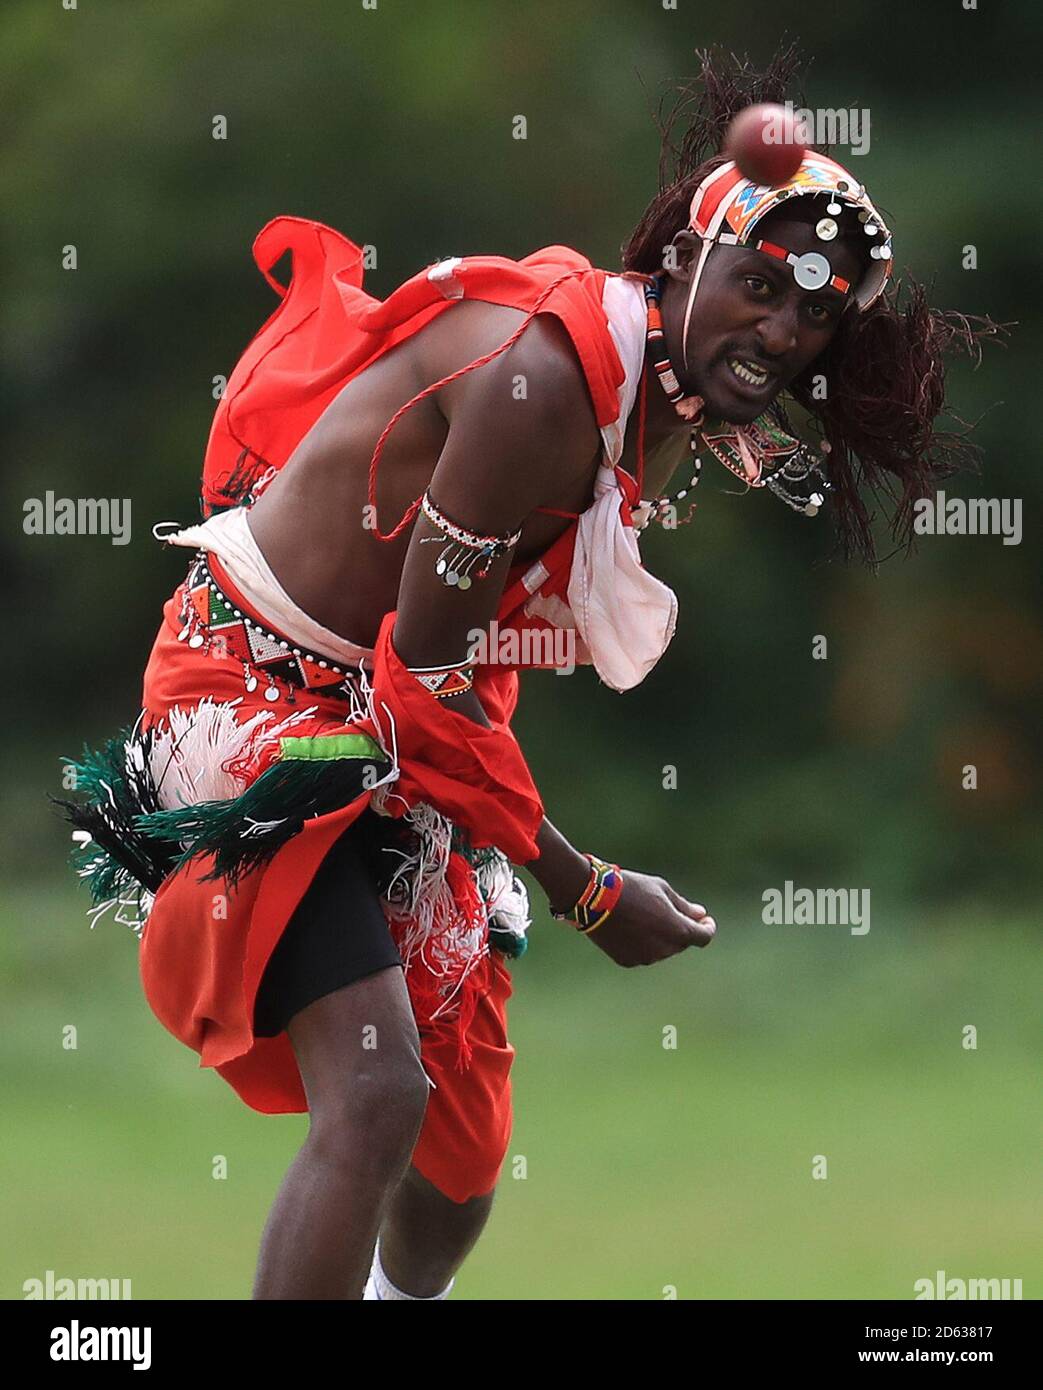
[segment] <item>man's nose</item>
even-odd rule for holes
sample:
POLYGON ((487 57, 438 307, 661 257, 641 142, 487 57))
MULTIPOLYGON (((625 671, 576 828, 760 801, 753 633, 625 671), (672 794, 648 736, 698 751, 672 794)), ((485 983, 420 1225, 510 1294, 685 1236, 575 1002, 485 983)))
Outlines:
POLYGON ((771 312, 764 315, 757 326, 757 334, 764 357, 781 358, 797 345, 797 313, 795 305, 784 304, 777 307, 771 312))

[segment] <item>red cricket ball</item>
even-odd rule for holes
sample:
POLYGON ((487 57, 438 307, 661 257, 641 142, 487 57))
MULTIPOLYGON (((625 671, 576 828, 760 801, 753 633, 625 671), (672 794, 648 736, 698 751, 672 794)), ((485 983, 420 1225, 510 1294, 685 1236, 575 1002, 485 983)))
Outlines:
POLYGON ((796 174, 806 149, 799 139, 801 132, 792 109, 771 102, 745 107, 732 121, 726 133, 723 150, 724 154, 735 162, 743 176, 761 185, 773 186, 785 182, 796 174))

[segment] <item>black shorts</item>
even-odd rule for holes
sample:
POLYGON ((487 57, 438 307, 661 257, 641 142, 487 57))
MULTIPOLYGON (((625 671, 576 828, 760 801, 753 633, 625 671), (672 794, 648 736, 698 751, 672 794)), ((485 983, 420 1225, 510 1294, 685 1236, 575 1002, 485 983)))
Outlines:
POLYGON ((271 1037, 281 1033, 296 1013, 320 997, 383 969, 403 963, 393 940, 378 897, 400 861, 387 847, 402 842, 400 824, 366 809, 330 849, 270 957, 257 994, 254 1013, 254 1036, 271 1037))

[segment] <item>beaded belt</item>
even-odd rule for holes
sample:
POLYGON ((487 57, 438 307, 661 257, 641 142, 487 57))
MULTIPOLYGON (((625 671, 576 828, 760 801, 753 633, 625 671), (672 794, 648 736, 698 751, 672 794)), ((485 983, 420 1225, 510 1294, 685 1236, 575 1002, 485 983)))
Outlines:
POLYGON ((212 572, 206 550, 197 552, 183 586, 181 614, 183 626, 177 637, 194 649, 214 650, 242 663, 245 689, 252 694, 262 678, 268 681, 263 697, 273 703, 282 698, 295 704, 294 688, 345 701, 362 700, 363 696, 357 670, 341 667, 325 656, 302 647, 238 606, 241 601, 225 591, 212 572))

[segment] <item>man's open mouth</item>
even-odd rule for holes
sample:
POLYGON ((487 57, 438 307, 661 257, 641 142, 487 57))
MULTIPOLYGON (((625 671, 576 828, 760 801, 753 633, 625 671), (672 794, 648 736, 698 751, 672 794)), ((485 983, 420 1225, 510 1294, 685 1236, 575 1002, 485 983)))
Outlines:
POLYGON ((739 357, 726 358, 726 364, 733 376, 740 382, 746 386, 755 389, 764 388, 773 378, 773 374, 752 360, 739 357))

